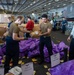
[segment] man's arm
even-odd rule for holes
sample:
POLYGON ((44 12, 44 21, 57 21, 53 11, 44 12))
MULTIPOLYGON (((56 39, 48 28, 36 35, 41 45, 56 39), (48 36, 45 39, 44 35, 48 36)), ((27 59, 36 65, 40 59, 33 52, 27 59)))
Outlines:
POLYGON ((52 30, 53 29, 48 28, 47 30, 48 31, 42 34, 38 34, 41 36, 44 36, 50 34, 52 30))
POLYGON ((26 39, 23 37, 18 37, 17 33, 13 33, 13 38, 12 36, 13 40, 14 40, 18 41, 26 39))
POLYGON ((25 40, 25 39, 24 35, 23 37, 18 37, 18 36, 20 29, 16 26, 15 25, 12 36, 13 40, 20 41, 21 40, 25 40))
POLYGON ((49 23, 47 30, 47 32, 40 34, 39 35, 41 36, 50 35, 50 34, 52 30, 52 25, 49 23))
POLYGON ((31 32, 23 28, 20 28, 20 31, 24 33, 29 33, 31 32))
POLYGON ((73 38, 74 30, 74 26, 70 34, 71 35, 67 38, 67 42, 68 41, 72 40, 70 39, 73 38))

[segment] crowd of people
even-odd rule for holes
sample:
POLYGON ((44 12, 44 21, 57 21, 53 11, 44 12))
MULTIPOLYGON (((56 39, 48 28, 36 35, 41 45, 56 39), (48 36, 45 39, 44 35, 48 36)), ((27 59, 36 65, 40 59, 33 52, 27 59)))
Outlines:
MULTIPOLYGON (((9 72, 10 68, 9 64, 12 58, 13 62, 13 66, 12 67, 18 66, 19 56, 19 41, 24 40, 29 40, 27 39, 31 37, 30 33, 32 32, 34 27, 34 23, 29 15, 28 18, 27 16, 28 21, 26 25, 26 29, 19 29, 21 28, 17 25, 22 25, 20 24, 24 23, 24 17, 20 16, 19 15, 16 19, 14 18, 16 17, 12 16, 8 18, 10 22, 8 24, 7 31, 8 32, 4 33, 3 38, 4 41, 6 41, 6 54, 4 68, 4 74, 7 74, 9 72), (20 37, 19 34, 20 31, 24 33, 24 36, 20 37)), ((52 27, 53 28, 51 23, 48 21, 48 17, 47 14, 43 14, 41 17, 41 22, 39 24, 40 29, 40 33, 37 33, 39 37, 40 41, 39 46, 40 55, 40 59, 38 61, 39 64, 42 64, 44 61, 44 53, 43 51, 45 44, 48 50, 49 56, 49 59, 52 54, 53 54, 52 51, 51 37, 50 35, 52 31, 52 27)), ((70 47, 69 58, 70 60, 74 59, 74 49, 73 51, 74 47, 73 44, 74 46, 74 33, 73 35, 74 31, 74 28, 73 28, 71 33, 67 40, 70 41, 71 39, 70 47)), ((64 33, 66 29, 67 22, 65 18, 64 17, 61 23, 62 25, 62 32, 64 33)), ((54 29, 56 29, 56 20, 54 20, 54 29)))

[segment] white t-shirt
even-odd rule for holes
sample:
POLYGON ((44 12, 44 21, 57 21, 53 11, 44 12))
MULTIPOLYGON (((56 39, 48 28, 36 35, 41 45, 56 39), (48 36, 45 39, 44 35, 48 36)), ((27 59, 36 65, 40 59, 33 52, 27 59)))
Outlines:
POLYGON ((52 25, 54 24, 52 19, 50 22, 52 25))
POLYGON ((74 39, 74 25, 73 28, 70 34, 71 35, 72 35, 74 39))

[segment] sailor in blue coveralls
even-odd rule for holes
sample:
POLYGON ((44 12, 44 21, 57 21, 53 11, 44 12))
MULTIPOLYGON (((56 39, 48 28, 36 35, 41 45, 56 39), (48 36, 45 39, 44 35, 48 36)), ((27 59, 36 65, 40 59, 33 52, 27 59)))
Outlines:
POLYGON ((56 30, 57 22, 54 18, 53 22, 54 24, 54 28, 52 29, 56 30))
POLYGON ((64 17, 61 23, 62 25, 62 33, 65 33, 66 29, 66 25, 69 23, 67 21, 64 17))

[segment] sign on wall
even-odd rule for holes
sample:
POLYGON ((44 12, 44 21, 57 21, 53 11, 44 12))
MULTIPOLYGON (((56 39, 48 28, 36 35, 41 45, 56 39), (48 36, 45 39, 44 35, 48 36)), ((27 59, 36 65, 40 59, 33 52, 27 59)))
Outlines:
POLYGON ((8 17, 11 15, 7 14, 0 14, 0 23, 8 23, 8 17))

